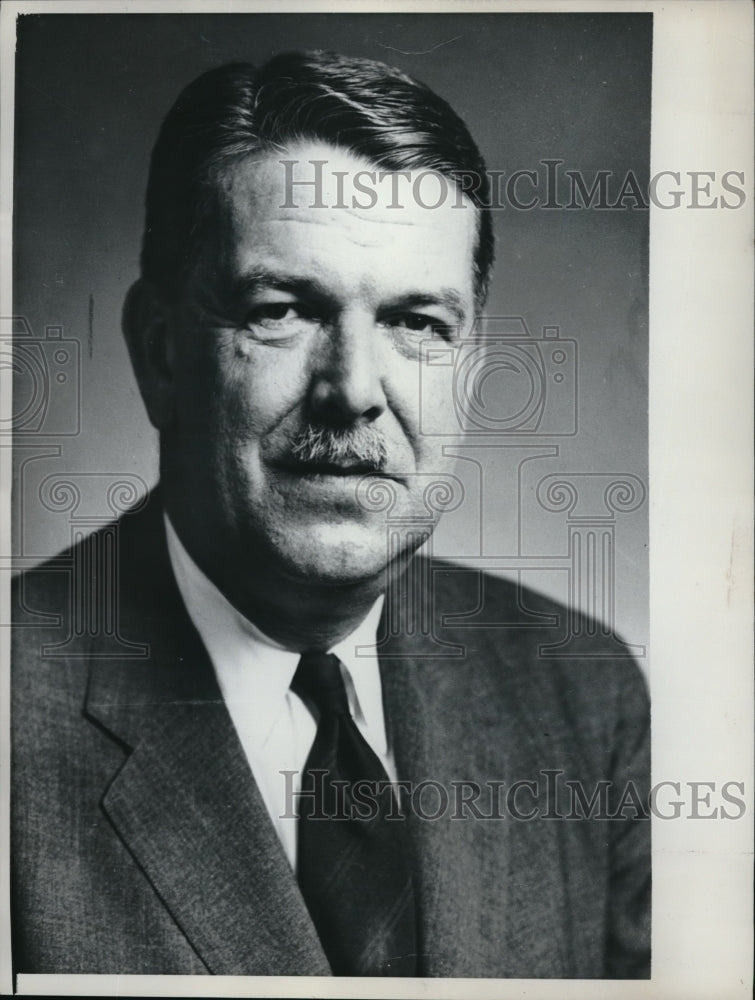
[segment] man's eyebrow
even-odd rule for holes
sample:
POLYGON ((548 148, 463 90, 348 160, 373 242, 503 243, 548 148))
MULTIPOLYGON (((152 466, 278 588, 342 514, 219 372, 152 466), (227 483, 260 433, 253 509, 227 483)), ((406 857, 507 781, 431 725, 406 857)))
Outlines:
POLYGON ((440 288, 436 292, 418 291, 410 291, 402 294, 395 299, 391 299, 390 308, 393 310, 405 308, 415 308, 425 306, 441 306, 451 310, 461 323, 466 319, 466 311, 463 296, 454 288, 440 288))
POLYGON ((231 291, 234 297, 241 297, 252 294, 263 289, 273 288, 278 290, 301 294, 306 294, 323 298, 329 298, 327 289, 315 279, 281 272, 266 268, 256 268, 245 273, 232 282, 231 291))

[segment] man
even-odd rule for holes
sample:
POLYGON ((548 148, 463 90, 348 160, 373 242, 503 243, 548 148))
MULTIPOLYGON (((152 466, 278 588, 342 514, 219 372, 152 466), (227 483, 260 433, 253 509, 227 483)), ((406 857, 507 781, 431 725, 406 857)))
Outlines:
POLYGON ((143 399, 160 437, 160 488, 117 526, 118 573, 113 582, 93 578, 94 554, 116 537, 105 532, 21 579, 17 598, 22 612, 50 616, 51 626, 17 630, 13 665, 13 851, 14 947, 17 972, 48 972, 551 977, 648 976, 649 825, 641 807, 647 784, 647 706, 642 680, 631 660, 611 658, 597 637, 583 662, 539 656, 549 630, 465 628, 446 620, 474 609, 483 585, 486 602, 514 608, 521 599, 546 622, 566 620, 565 610, 507 583, 413 556, 438 520, 429 494, 452 479, 451 443, 458 437, 451 368, 431 364, 433 345, 458 351, 483 306, 493 255, 484 162, 463 123, 440 97, 397 71, 370 61, 314 53, 281 55, 259 69, 239 63, 207 73, 185 89, 163 124, 151 163, 141 275, 124 305, 124 330, 143 399), (76 624, 80 590, 117 608, 120 636, 146 655, 114 656, 76 624), (561 774, 606 801, 560 812, 550 783, 561 774), (435 185, 434 207, 400 192, 429 176, 435 185), (461 789, 462 800, 445 809, 443 795, 461 789), (58 655, 61 623, 74 637, 58 655))

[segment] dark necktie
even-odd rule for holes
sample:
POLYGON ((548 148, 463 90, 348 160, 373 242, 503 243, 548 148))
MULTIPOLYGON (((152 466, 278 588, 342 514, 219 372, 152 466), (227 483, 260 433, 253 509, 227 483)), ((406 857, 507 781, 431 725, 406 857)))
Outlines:
POLYGON ((405 846, 405 821, 401 819, 384 768, 357 728, 350 713, 338 658, 332 654, 303 653, 291 689, 314 705, 319 713, 318 730, 303 773, 298 826, 298 882, 334 975, 395 976, 416 976, 416 919, 412 883, 405 846), (371 793, 382 786, 380 795, 371 793))

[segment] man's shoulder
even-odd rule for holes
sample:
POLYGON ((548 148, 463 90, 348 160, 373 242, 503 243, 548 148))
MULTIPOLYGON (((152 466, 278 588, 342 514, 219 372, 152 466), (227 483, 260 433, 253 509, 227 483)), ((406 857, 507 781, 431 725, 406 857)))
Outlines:
POLYGON ((118 518, 102 525, 99 529, 83 535, 65 549, 29 568, 17 573, 11 583, 12 606, 23 615, 26 599, 30 598, 48 605, 57 607, 77 588, 92 581, 101 588, 107 586, 106 574, 115 572, 122 577, 142 567, 146 579, 149 562, 157 563, 162 555, 160 544, 163 532, 160 501, 156 490, 142 498, 118 518))
POLYGON ((144 609, 154 606, 156 595, 165 587, 167 564, 159 504, 154 497, 148 496, 116 520, 81 538, 64 550, 15 576, 11 583, 12 672, 15 684, 26 670, 31 669, 38 679, 45 662, 84 666, 90 646, 98 637, 116 631, 119 623, 132 616, 137 605, 144 609))
POLYGON ((514 578, 501 577, 466 565, 435 561, 426 573, 433 606, 432 618, 440 640, 465 649, 465 658, 484 663, 488 670, 548 704, 557 698, 560 703, 573 706, 575 711, 601 712, 609 706, 631 705, 641 715, 647 708, 647 685, 633 649, 617 634, 610 622, 601 621, 514 578))

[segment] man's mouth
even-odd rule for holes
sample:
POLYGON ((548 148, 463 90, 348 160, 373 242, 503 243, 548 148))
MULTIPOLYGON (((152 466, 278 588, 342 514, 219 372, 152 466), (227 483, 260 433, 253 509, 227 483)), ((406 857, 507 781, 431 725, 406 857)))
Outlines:
POLYGON ((302 461, 294 458, 290 458, 273 463, 277 468, 294 475, 315 477, 320 476, 354 477, 358 478, 369 475, 383 476, 387 478, 393 478, 373 463, 359 460, 342 462, 308 461, 302 461))

